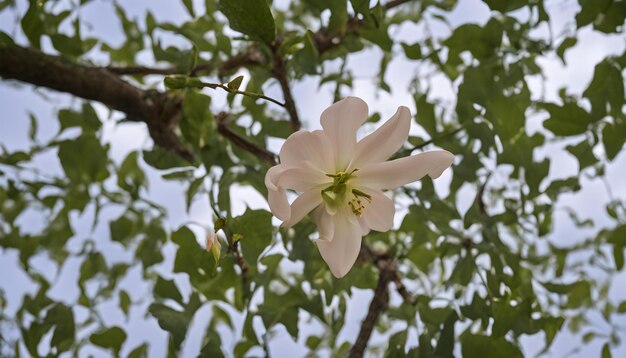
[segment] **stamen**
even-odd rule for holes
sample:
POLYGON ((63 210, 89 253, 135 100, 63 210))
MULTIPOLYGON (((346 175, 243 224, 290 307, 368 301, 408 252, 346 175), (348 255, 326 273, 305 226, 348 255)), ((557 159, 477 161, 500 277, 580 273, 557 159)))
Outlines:
POLYGON ((368 203, 371 203, 372 200, 370 195, 357 189, 349 188, 353 197, 348 201, 345 195, 348 188, 347 182, 352 178, 352 175, 359 169, 354 169, 349 172, 339 172, 335 174, 324 174, 328 177, 333 179, 333 183, 321 190, 322 199, 328 206, 332 210, 336 210, 341 205, 345 205, 346 202, 354 214, 360 217, 363 215, 363 211, 368 203))

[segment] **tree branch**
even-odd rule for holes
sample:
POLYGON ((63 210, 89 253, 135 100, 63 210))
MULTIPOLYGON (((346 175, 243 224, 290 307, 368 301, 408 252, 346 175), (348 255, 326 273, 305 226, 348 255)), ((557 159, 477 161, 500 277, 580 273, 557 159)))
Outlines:
POLYGON ((277 165, 276 155, 266 149, 261 147, 256 144, 249 141, 235 132, 226 125, 226 118, 228 117, 228 113, 222 112, 215 116, 218 127, 218 132, 242 149, 254 155, 271 166, 277 165))
POLYGON ((358 358, 363 357, 365 351, 373 329, 381 313, 387 309, 389 299, 388 284, 393 278, 393 272, 395 272, 391 258, 385 258, 377 261, 376 263, 379 268, 379 279, 374 292, 374 296, 370 304, 367 315, 363 321, 356 341, 350 351, 349 356, 351 358, 358 358))
POLYGON ((287 69, 283 58, 278 53, 278 45, 273 48, 273 62, 272 73, 279 83, 284 97, 284 105, 289 115, 293 132, 297 131, 301 128, 301 124, 294 99, 291 90, 287 76, 287 69))
MULTIPOLYGON (((202 63, 198 64, 190 71, 192 75, 198 75, 217 70, 218 76, 222 77, 232 73, 239 69, 238 68, 264 64, 264 57, 256 45, 251 45, 243 52, 217 64, 207 63, 202 63)), ((185 74, 175 67, 169 67, 161 68, 145 66, 108 66, 103 68, 117 75, 134 75, 138 76, 155 75, 162 75, 185 74)))
POLYGON ((173 131, 180 117, 180 106, 177 99, 168 98, 167 94, 156 91, 145 91, 135 87, 122 80, 107 70, 79 65, 67 61, 62 58, 45 54, 38 50, 14 45, 0 46, 0 74, 3 78, 14 79, 63 92, 69 93, 82 98, 100 102, 111 108, 125 113, 129 120, 145 122, 155 143, 160 146, 177 153, 190 162, 194 161, 193 155, 182 143, 173 131))

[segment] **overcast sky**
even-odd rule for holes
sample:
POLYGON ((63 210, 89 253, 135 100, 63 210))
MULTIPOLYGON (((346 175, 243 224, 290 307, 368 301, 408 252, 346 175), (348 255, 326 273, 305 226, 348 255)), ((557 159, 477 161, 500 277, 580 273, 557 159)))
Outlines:
MULTIPOLYGON (((34 91, 31 86, 3 81, 0 85, 0 143, 9 149, 28 148, 28 113, 32 112, 39 120, 39 139, 44 142, 57 133, 56 111, 70 104, 76 107, 81 102, 67 95, 46 91, 34 91)), ((602 35, 586 29, 579 32, 577 45, 567 53, 565 67, 556 56, 539 60, 546 76, 546 97, 556 101, 558 89, 565 86, 573 93, 581 93, 592 78, 594 66, 608 55, 622 54, 626 45, 623 37, 602 35)), ((370 111, 380 112, 383 118, 389 118, 401 104, 407 106, 414 112, 412 94, 407 91, 409 75, 415 72, 415 65, 399 56, 391 61, 386 79, 392 88, 392 94, 378 93, 372 77, 377 76, 379 52, 370 50, 351 57, 349 64, 357 77, 353 91, 347 94, 362 97, 370 105, 370 111)), ((565 246, 590 236, 600 227, 611 224, 603 207, 609 200, 604 185, 598 180, 582 179, 583 190, 576 194, 563 195, 560 205, 573 207, 583 218, 592 218, 598 226, 591 230, 582 231, 574 226, 565 214, 557 214, 551 242, 565 246)), ((191 220, 208 223, 210 212, 205 200, 198 200, 189 213, 185 211, 184 186, 161 180, 158 172, 146 168, 149 174, 150 194, 153 200, 169 209, 169 228, 175 228, 191 220)), ((151 356, 159 357, 165 349, 166 337, 153 319, 144 320, 142 308, 133 311, 129 322, 117 308, 117 302, 113 301, 102 308, 110 324, 127 326, 129 336, 123 352, 128 352, 146 339, 151 345, 151 356)), ((104 140, 111 144, 111 155, 117 163, 131 151, 152 146, 143 124, 127 124, 116 126, 107 109, 100 105, 95 105, 104 123, 104 140)), ((327 87, 317 88, 317 79, 309 79, 294 85, 293 89, 305 130, 319 128, 319 115, 332 101, 332 90, 327 87)), ((16 251, 0 249, 0 272, 11 272, 11 275, 0 275, 0 286, 9 299, 8 313, 17 310, 24 294, 34 292, 37 288, 20 269, 16 251)), ((124 39, 110 1, 94 0, 81 10, 81 18, 90 24, 84 33, 94 35, 115 45, 124 39)), ((119 1, 125 6, 130 17, 144 18, 146 9, 150 9, 158 20, 180 23, 188 18, 186 12, 178 1, 119 1)), ((79 294, 76 285, 80 260, 69 259, 49 293, 56 299, 73 302, 79 294)), ((353 341, 372 297, 370 292, 358 292, 349 303, 345 327, 341 334, 341 339, 353 341)), ((489 8, 478 0, 462 0, 448 18, 453 26, 469 22, 484 23, 490 16, 489 8)), ((552 31, 557 36, 571 24, 578 9, 577 1, 547 1, 547 9, 551 16, 552 31)), ((548 147, 540 154, 553 158, 549 176, 556 178, 572 176, 578 170, 577 161, 562 149, 563 144, 548 147)), ((117 217, 121 211, 110 210, 103 213, 104 219, 94 232, 81 218, 89 218, 94 214, 89 208, 83 217, 73 216, 77 236, 69 244, 79 248, 83 237, 108 237, 108 219, 117 217)), ((183 356, 193 356, 198 352, 211 309, 205 306, 197 313, 184 345, 183 356)), ((626 198, 626 156, 622 153, 607 168, 607 179, 616 197, 626 198)), ((283 328, 274 329, 275 338, 271 341, 270 350, 278 356, 288 352, 293 356, 305 354, 304 341, 294 342, 283 328)), ((233 189, 234 215, 243 211, 247 205, 254 208, 267 208, 264 198, 250 188, 233 189)), ((431 83, 431 97, 453 104, 456 88, 442 76, 435 76, 431 83)), ((147 293, 150 288, 140 282, 141 272, 135 269, 120 285, 136 298, 147 293)), ((551 350, 556 358, 565 356, 580 339, 564 333, 558 335, 551 350)), ((128 260, 133 256, 115 244, 99 239, 98 248, 111 260, 128 260)), ((51 152, 36 159, 36 166, 45 172, 62 173, 55 155, 51 152)), ((395 39, 414 39, 422 32, 414 25, 406 24, 390 30, 395 39)), ((16 28, 13 15, 6 11, 0 15, 0 30, 13 34, 16 28)), ((597 340, 573 355, 583 357, 598 355, 604 341, 597 340)), ((21 217, 19 221, 35 231, 44 223, 34 212, 21 217)), ((48 269, 55 267, 39 256, 32 263, 44 272, 46 277, 53 279, 57 273, 48 269)), ((544 338, 536 337, 525 341, 526 353, 534 352, 544 338)), ((169 246, 166 262, 160 266, 162 272, 171 271, 173 249, 169 246)), ((469 206, 475 194, 467 191, 459 204, 460 210, 469 206)), ((527 125, 529 133, 540 128, 542 118, 532 118, 527 125)), ((432 31, 439 36, 449 32, 445 26, 433 22, 432 31)), ((218 100, 213 102, 216 107, 224 103, 224 93, 206 91, 218 100)), ((449 172, 438 181, 438 189, 444 191, 451 177, 449 172)), ((322 329, 319 325, 305 322, 299 327, 307 332, 322 329)), ((616 302, 626 299, 626 290, 610 292, 616 302)), ((540 82, 530 80, 533 96, 538 96, 541 90, 540 82)), ((235 337, 224 336, 225 351, 234 346, 235 337)), ((267 95, 280 98, 278 86, 266 88, 267 95)), ((626 350, 623 346, 614 352, 614 356, 626 356, 626 350)), ((242 322, 241 316, 230 310, 238 327, 242 322)), ((177 279, 182 290, 190 290, 184 279, 177 279)), ((282 141, 277 140, 270 143, 270 147, 277 151, 282 141)), ((95 356, 108 356, 101 350, 90 350, 95 356)), ((547 28, 542 28, 535 36, 547 36, 547 28)), ((384 343, 384 337, 375 336, 371 342, 384 343)), ((25 2, 19 2, 20 14, 24 13, 25 2)), ((275 5, 285 8, 284 0, 275 5)), ((522 11, 516 16, 528 16, 522 11)), ((200 9, 202 1, 195 1, 200 9)), ((415 342, 415 331, 410 332, 415 342)), ((626 280, 623 272, 619 279, 626 280)), ((113 114, 113 118, 120 118, 119 114, 113 114)))

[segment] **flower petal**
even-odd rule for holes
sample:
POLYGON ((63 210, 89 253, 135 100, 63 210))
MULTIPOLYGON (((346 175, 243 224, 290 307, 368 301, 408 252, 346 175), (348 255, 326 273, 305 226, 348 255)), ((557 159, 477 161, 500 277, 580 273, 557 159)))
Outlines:
POLYGON ((362 99, 355 97, 347 97, 327 108, 321 115, 321 124, 325 133, 327 134, 331 141, 335 160, 335 166, 334 171, 345 171, 352 157, 356 143, 356 132, 361 125, 367 120, 368 114, 368 106, 362 99))
POLYGON ((334 226, 333 215, 328 214, 324 203, 313 210, 311 216, 312 220, 318 228, 319 234, 319 240, 326 241, 332 241, 334 233, 334 226))
POLYGON ((273 214, 282 221, 287 221, 290 219, 291 211, 287 197, 286 191, 283 188, 279 187, 277 182, 279 177, 285 169, 282 165, 278 165, 270 168, 267 172, 265 178, 265 184, 268 189, 268 203, 273 214))
POLYGON ((294 133, 287 138, 280 151, 280 155, 281 164, 288 166, 301 166, 304 161, 310 161, 314 167, 325 173, 335 173, 334 160, 331 140, 325 132, 320 130, 310 132, 302 130, 294 133))
POLYGON ((371 203, 367 204, 363 212, 362 220, 363 218, 369 228, 381 232, 385 232, 391 229, 393 225, 393 220, 395 213, 395 206, 393 200, 386 196, 379 190, 373 190, 368 188, 360 187, 359 190, 371 196, 371 203))
POLYGON ((411 123, 411 116, 410 111, 407 107, 401 106, 393 116, 383 125, 375 131, 357 143, 354 156, 350 165, 349 171, 355 168, 359 168, 367 163, 375 163, 387 160, 393 154, 405 143, 408 137, 411 123))
POLYGON ((305 216, 314 209, 321 204, 322 200, 320 191, 317 189, 312 189, 305 192, 301 195, 292 203, 291 208, 291 214, 290 218, 288 222, 284 222, 282 226, 287 228, 292 226, 299 222, 305 216))
POLYGON ((316 243, 322 257, 328 265, 333 275, 338 278, 345 276, 353 266, 357 258, 360 251, 361 241, 361 228, 356 225, 346 217, 347 213, 343 211, 334 216, 334 237, 332 241, 317 240, 316 243))
POLYGON ((302 192, 318 187, 324 184, 328 184, 332 183, 332 179, 325 175, 325 173, 319 170, 314 169, 312 164, 308 165, 306 165, 286 169, 279 175, 277 183, 280 187, 302 192))
POLYGON ((372 189, 394 189, 401 186, 418 180, 427 175, 435 179, 441 175, 445 169, 451 166, 454 159, 454 155, 447 151, 442 150, 422 153, 415 155, 385 162, 369 165, 355 173, 358 185, 368 187, 372 189))

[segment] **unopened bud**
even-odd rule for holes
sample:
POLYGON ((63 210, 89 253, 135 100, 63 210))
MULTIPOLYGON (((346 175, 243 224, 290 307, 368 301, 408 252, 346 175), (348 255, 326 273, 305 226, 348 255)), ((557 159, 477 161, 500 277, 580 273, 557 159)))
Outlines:
POLYGON ((169 76, 164 79, 165 86, 168 88, 173 89, 178 89, 185 88, 187 83, 187 76, 169 76))
POLYGON ((214 232, 210 232, 207 236, 206 245, 206 250, 212 254, 216 262, 219 262, 221 249, 221 244, 218 237, 214 232))

